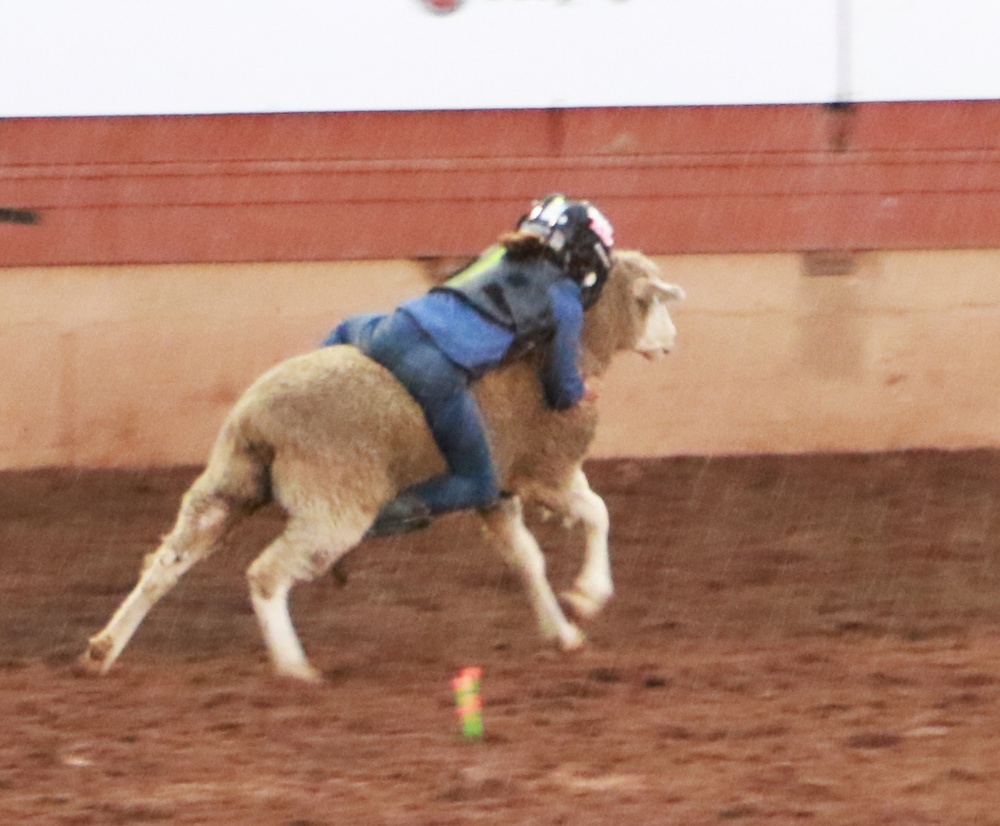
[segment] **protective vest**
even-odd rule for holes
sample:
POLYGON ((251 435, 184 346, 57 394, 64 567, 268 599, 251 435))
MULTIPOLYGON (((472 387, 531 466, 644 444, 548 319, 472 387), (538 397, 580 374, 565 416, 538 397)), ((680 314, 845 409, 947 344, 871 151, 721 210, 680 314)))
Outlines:
POLYGON ((514 333, 514 341, 507 355, 508 360, 551 337, 557 324, 549 292, 550 286, 566 276, 562 269, 552 262, 541 258, 524 261, 509 261, 503 247, 495 247, 488 250, 474 263, 431 291, 453 292, 491 321, 514 333))

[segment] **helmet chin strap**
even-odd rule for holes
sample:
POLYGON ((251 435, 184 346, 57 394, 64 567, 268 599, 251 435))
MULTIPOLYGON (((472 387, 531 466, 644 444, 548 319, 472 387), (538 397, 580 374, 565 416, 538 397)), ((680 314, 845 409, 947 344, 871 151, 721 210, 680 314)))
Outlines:
POLYGON ((611 262, 606 247, 599 243, 595 245, 595 251, 600 259, 601 265, 606 271, 609 271, 611 267, 611 262))

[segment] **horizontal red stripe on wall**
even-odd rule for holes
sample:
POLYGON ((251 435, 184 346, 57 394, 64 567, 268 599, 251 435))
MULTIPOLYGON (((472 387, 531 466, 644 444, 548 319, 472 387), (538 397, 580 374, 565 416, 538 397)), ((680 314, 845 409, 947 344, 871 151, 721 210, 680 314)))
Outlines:
POLYGON ((386 258, 473 254, 514 222, 534 197, 555 190, 593 199, 614 219, 620 242, 652 254, 872 248, 1000 247, 1000 101, 864 105, 848 107, 788 106, 473 112, 357 113, 136 118, 18 119, 0 121, 0 265, 386 258), (33 215, 34 222, 12 220, 17 215, 33 215))

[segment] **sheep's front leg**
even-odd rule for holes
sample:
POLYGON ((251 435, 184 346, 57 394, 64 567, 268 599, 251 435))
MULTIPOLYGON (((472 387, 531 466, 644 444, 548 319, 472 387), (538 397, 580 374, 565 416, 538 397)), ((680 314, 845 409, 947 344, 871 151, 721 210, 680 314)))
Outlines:
POLYGON ((524 523, 520 499, 516 497, 502 499, 498 505, 482 513, 494 544, 508 563, 518 571, 525 585, 542 634, 547 639, 555 642, 564 650, 572 650, 581 646, 585 638, 580 629, 565 617, 551 588, 546 577, 546 566, 543 554, 535 539, 524 523))
POLYGON ((551 504, 571 522, 582 522, 585 534, 585 552, 584 563, 571 589, 562 592, 561 597, 578 618, 590 618, 596 615, 613 595, 614 589, 610 561, 608 537, 610 524, 608 511, 603 499, 591 489, 582 468, 578 468, 574 474, 568 488, 551 504))

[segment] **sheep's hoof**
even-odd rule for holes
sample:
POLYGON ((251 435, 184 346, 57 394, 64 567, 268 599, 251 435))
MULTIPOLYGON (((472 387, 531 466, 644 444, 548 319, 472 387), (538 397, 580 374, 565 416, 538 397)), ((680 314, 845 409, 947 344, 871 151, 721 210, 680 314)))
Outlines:
POLYGON ((112 647, 111 641, 106 638, 95 637, 90 639, 87 648, 76 661, 75 671, 80 674, 88 676, 100 676, 106 673, 110 665, 107 661, 112 647))
POLYGON ((89 652, 84 652, 75 662, 72 672, 78 675, 88 677, 97 677, 103 675, 102 663, 90 657, 89 652))
POLYGON ((559 638, 559 648, 562 652, 567 653, 577 651, 584 647, 586 640, 586 636, 583 631, 573 625, 570 631, 559 638))
POLYGON ((276 672, 279 677, 292 679, 303 683, 318 684, 324 682, 322 674, 307 663, 302 663, 293 665, 286 665, 276 668, 276 672))
POLYGON ((107 669, 104 666, 104 660, 94 657, 89 648, 76 658, 73 668, 73 673, 86 677, 100 677, 107 673, 107 669))

